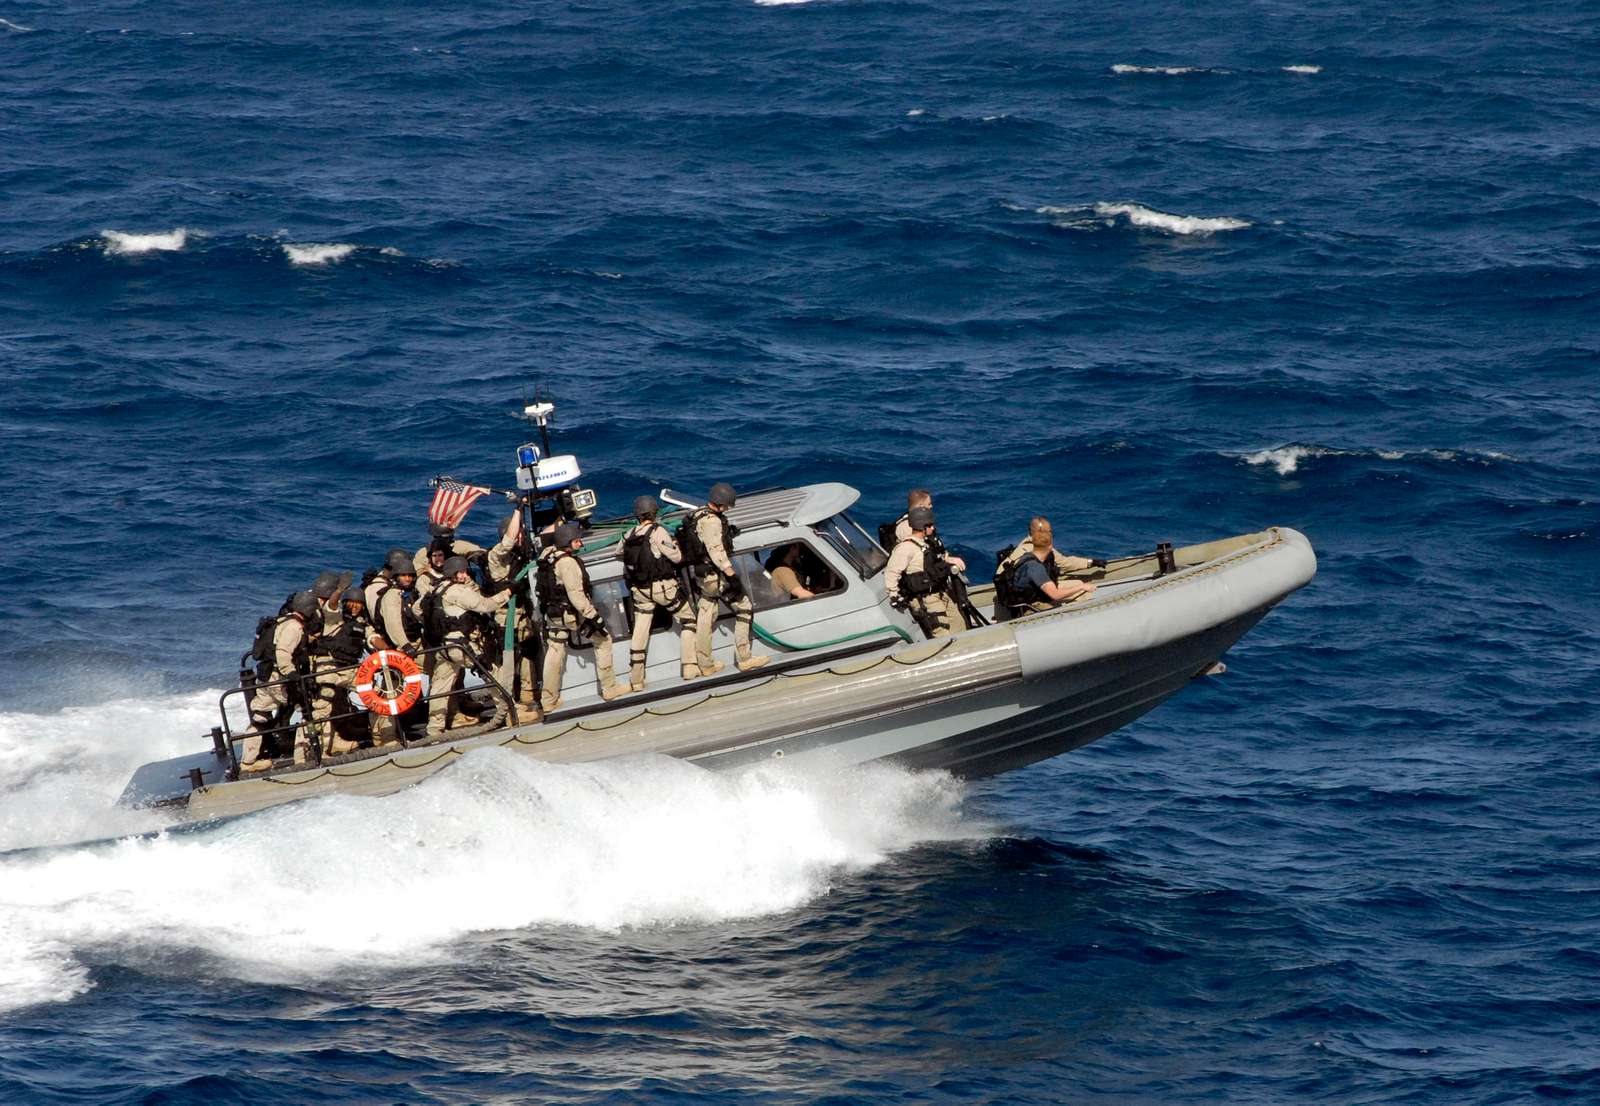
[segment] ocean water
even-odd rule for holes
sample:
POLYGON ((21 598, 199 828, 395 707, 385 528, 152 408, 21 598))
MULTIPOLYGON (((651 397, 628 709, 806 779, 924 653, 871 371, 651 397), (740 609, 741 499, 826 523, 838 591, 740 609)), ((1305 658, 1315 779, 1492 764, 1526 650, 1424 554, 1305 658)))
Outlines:
MULTIPOLYGON (((1548 1, 1428 5, 1053 6, 1036 0, 327 5, 0 1, 0 568, 11 584, 0 607, 0 1101, 11 1103, 951 1102, 1455 1104, 1600 1101, 1600 679, 1600 194, 1600 10, 1548 1), (934 488, 943 531, 979 560, 1043 510, 1069 549, 1110 555, 1285 523, 1311 536, 1322 571, 1229 655, 1230 670, 1087 750, 976 784, 891 769, 717 777, 666 759, 561 768, 484 755, 389 800, 319 800, 203 831, 146 835, 151 818, 109 808, 133 765, 195 748, 257 617, 324 568, 364 568, 392 544, 421 544, 431 475, 505 483, 522 427, 509 415, 536 386, 560 401, 559 430, 613 511, 645 489, 841 479, 862 489, 864 516, 892 518, 910 484, 934 488)), ((480 506, 465 529, 489 535, 495 512, 480 506)))

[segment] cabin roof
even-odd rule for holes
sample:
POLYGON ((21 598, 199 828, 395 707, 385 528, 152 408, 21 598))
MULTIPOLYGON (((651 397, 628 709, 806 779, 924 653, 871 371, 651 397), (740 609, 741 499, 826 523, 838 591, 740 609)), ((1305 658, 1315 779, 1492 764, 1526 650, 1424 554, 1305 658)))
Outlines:
MULTIPOLYGON (((828 482, 792 488, 768 489, 741 496, 726 515, 732 523, 744 530, 770 525, 789 526, 811 526, 851 507, 861 497, 858 490, 842 483, 828 482)), ((633 523, 633 518, 621 517, 598 523, 587 537, 581 554, 586 560, 599 561, 615 554, 617 544, 633 523)), ((664 488, 660 491, 663 503, 672 502, 703 505, 704 499, 664 488)), ((662 520, 673 530, 689 511, 676 507, 663 513, 662 520)))
POLYGON ((736 525, 747 529, 765 523, 798 526, 813 525, 847 509, 859 499, 859 491, 844 484, 829 482, 793 488, 759 492, 740 498, 728 512, 729 519, 736 525))

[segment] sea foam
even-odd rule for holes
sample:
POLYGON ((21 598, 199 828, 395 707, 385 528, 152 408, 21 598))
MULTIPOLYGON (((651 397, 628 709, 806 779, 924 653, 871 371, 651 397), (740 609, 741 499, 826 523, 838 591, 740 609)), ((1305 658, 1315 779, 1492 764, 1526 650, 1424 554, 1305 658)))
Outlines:
POLYGON ((1232 455, 1252 466, 1271 466, 1280 476, 1289 476, 1299 471, 1303 462, 1326 457, 1368 457, 1390 462, 1406 461, 1461 462, 1484 465, 1518 461, 1515 456, 1501 452, 1446 449, 1395 450, 1391 449, 1343 449, 1313 445, 1293 444, 1254 452, 1232 455))
MULTIPOLYGON (((79 951, 143 961, 170 949, 221 958, 221 971, 254 980, 314 980, 353 966, 454 958, 470 933, 548 925, 617 929, 714 922, 789 910, 825 893, 840 873, 868 866, 918 842, 979 837, 988 831, 961 815, 962 787, 942 773, 915 774, 883 765, 809 770, 793 760, 722 775, 662 756, 560 766, 502 749, 475 752, 413 788, 382 798, 334 796, 284 806, 208 829, 0 856, 0 1009, 68 999, 90 985, 79 951), (404 927, 360 921, 405 918, 404 927), (252 939, 268 923, 271 940, 252 939)), ((173 731, 190 734, 195 719, 185 716, 173 731)))
POLYGON ((323 265, 342 261, 356 251, 358 247, 354 244, 340 243, 323 244, 319 243, 293 244, 286 243, 281 246, 291 264, 302 266, 323 265))
POLYGON ((1093 208, 1096 214, 1106 219, 1125 218, 1131 226, 1158 230, 1178 235, 1208 236, 1214 233, 1248 228, 1251 224, 1245 220, 1228 217, 1202 217, 1167 213, 1135 203, 1096 203, 1093 208))
POLYGON ((108 229, 102 231, 105 253, 113 255, 137 255, 145 253, 182 250, 187 244, 190 234, 186 228, 179 227, 169 231, 146 234, 131 233, 108 229))
POLYGON ((1121 63, 1111 65, 1111 72, 1120 75, 1155 75, 1178 76, 1211 72, 1215 71, 1204 67, 1188 66, 1144 66, 1121 63))
POLYGON ((1283 72, 1306 75, 1313 75, 1322 72, 1322 67, 1319 65, 1307 64, 1292 64, 1283 66, 1281 68, 1283 72))
POLYGON ((1058 226, 1080 229, 1092 229, 1098 226, 1114 226, 1120 220, 1133 227, 1160 231, 1174 235, 1207 237, 1215 233, 1249 228, 1252 224, 1245 220, 1229 217, 1207 217, 1167 213, 1135 203, 1113 203, 1101 202, 1090 205, 1059 206, 1047 205, 1034 208, 1035 213, 1056 217, 1058 226))
POLYGON ((28 33, 34 29, 0 17, 0 28, 17 33, 28 33))

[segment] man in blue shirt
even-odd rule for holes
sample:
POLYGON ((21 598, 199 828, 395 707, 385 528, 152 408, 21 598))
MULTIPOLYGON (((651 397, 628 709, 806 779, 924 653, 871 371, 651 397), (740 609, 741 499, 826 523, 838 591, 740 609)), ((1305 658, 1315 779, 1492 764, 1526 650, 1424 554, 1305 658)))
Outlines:
POLYGON ((1018 593, 1025 599, 1028 609, 1037 611, 1088 598, 1095 590, 1095 585, 1087 581, 1070 577, 1065 574, 1104 569, 1104 561, 1065 555, 1054 549, 1051 524, 1044 516, 1035 516, 1030 522, 1028 540, 1020 544, 1008 559, 1016 563, 1013 583, 1018 593))

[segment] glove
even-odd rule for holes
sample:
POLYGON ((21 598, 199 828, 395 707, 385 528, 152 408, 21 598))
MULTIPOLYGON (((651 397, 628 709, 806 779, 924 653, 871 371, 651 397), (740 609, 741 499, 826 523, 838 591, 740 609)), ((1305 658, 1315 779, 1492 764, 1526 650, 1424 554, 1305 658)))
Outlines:
POLYGON ((1107 566, 1107 563, 1105 559, 1097 558, 1090 558, 1090 565, 1091 568, 1104 570, 1107 566))

